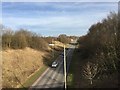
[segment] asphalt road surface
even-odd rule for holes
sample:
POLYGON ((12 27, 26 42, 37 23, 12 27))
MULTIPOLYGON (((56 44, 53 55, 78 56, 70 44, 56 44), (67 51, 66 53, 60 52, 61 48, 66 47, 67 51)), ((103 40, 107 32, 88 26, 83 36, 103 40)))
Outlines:
MULTIPOLYGON (((46 88, 64 88, 64 73, 63 64, 64 62, 62 61, 64 61, 62 56, 61 55, 54 61, 58 61, 59 63, 58 67, 54 68, 49 67, 38 79, 30 88, 31 90, 41 88, 41 89, 46 88)), ((70 45, 68 50, 66 50, 66 54, 67 58, 66 56, 67 71, 68 72, 72 56, 73 50, 74 52, 75 46, 74 45, 70 45)))

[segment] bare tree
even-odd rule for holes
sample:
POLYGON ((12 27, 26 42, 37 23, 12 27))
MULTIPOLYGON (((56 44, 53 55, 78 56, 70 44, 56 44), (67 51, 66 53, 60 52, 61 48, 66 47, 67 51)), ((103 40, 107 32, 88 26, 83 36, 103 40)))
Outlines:
POLYGON ((2 35, 2 44, 3 48, 10 48, 11 46, 12 39, 13 33, 14 32, 10 29, 6 29, 4 33, 2 35))
POLYGON ((22 49, 28 46, 27 37, 26 39, 25 33, 25 31, 24 33, 21 29, 20 31, 16 31, 14 34, 12 38, 11 47, 14 49, 22 49))
POLYGON ((96 76, 99 71, 98 64, 96 64, 88 62, 83 68, 83 75, 85 78, 90 80, 90 84, 93 84, 93 80, 95 76, 96 76))

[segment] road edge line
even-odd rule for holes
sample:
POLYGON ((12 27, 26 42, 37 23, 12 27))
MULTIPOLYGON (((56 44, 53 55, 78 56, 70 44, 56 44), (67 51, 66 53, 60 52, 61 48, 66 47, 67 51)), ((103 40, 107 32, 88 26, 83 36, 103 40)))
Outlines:
POLYGON ((50 68, 47 68, 47 70, 45 70, 41 76, 31 85, 34 86, 38 83, 38 82, 47 72, 50 68))

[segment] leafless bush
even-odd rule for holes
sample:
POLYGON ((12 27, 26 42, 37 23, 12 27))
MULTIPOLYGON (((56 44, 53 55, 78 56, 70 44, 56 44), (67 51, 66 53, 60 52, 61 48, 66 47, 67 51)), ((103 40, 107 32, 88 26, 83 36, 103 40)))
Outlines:
POLYGON ((83 75, 86 79, 90 80, 90 84, 93 84, 93 80, 99 71, 98 64, 93 64, 95 63, 88 62, 83 68, 83 75))

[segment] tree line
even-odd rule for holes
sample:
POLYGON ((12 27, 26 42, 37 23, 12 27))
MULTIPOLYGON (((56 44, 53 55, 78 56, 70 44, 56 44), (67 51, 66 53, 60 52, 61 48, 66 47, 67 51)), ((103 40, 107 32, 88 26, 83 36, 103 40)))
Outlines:
MULTIPOLYGON (((85 35, 81 37, 78 39, 79 47, 79 52, 81 53, 81 57, 85 59, 89 59, 89 61, 90 62, 86 63, 90 65, 86 65, 92 67, 91 73, 93 70, 93 77, 94 75, 94 71, 99 73, 99 75, 103 74, 104 73, 110 74, 115 72, 119 72, 120 53, 120 31, 118 26, 120 26, 120 23, 118 21, 118 16, 115 12, 111 12, 107 17, 108 18, 104 18, 102 21, 98 22, 90 27, 88 32, 87 35, 85 35), (96 68, 97 65, 97 70, 96 68), (94 64, 91 64, 92 63, 94 64), (90 66, 91 65, 93 66, 90 66)), ((87 66, 85 71, 88 71, 89 67, 88 69, 87 66)), ((90 72, 90 70, 86 75, 88 76, 90 72)), ((90 78, 92 78, 91 76, 90 78)))
POLYGON ((72 38, 74 38, 74 36, 68 36, 64 34, 60 34, 58 37, 54 37, 48 36, 49 37, 44 37, 40 35, 24 29, 21 29, 17 31, 14 31, 9 28, 6 28, 2 26, 1 31, 0 29, 2 40, 2 49, 8 49, 6 48, 17 49, 23 49, 27 47, 28 47, 39 50, 46 50, 49 46, 50 43, 53 43, 53 41, 59 41, 65 44, 66 44, 70 43, 72 38))

